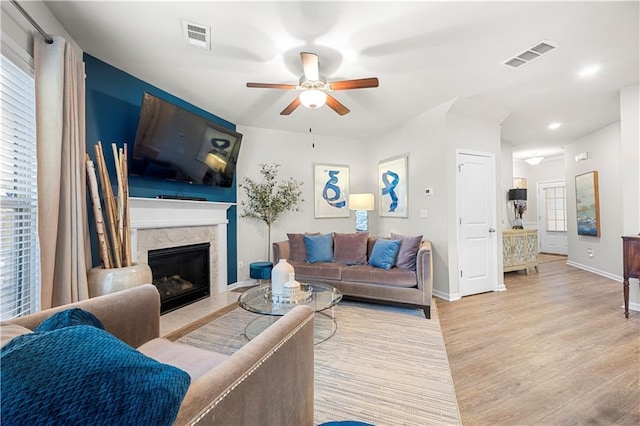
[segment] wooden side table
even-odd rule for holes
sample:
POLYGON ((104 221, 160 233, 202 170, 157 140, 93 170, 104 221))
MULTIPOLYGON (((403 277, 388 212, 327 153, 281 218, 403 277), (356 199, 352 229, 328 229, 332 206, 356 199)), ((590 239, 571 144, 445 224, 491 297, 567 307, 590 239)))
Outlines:
POLYGON ((623 236, 623 275, 624 279, 623 284, 625 315, 627 319, 629 316, 629 278, 633 278, 640 279, 640 236, 623 236))

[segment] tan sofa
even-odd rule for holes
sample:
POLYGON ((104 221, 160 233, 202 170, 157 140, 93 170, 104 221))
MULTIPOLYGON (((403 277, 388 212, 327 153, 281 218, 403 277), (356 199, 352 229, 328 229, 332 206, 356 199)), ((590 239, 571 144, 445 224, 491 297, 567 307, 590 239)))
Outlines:
MULTIPOLYGON (((304 282, 319 282, 328 284, 340 290, 343 295, 351 299, 413 306, 423 309, 426 318, 430 318, 430 307, 432 298, 433 272, 432 247, 430 241, 422 241, 417 252, 416 265, 416 271, 402 269, 394 267, 388 270, 377 268, 367 264, 359 265, 347 265, 342 263, 330 262, 310 263, 290 260, 290 242, 287 240, 273 243, 273 258, 276 262, 280 259, 287 259, 294 268, 297 280, 304 282)), ((370 256, 376 238, 369 236, 368 241, 367 256, 370 256)))
POLYGON ((149 356, 162 362, 174 365, 188 372, 193 379, 180 408, 175 424, 264 425, 313 425, 314 379, 313 312, 309 307, 301 306, 295 308, 231 356, 224 355, 159 338, 160 298, 154 285, 148 284, 139 287, 40 312, 5 322, 16 324, 32 330, 54 313, 72 307, 79 307, 92 313, 101 320, 107 331, 149 356))

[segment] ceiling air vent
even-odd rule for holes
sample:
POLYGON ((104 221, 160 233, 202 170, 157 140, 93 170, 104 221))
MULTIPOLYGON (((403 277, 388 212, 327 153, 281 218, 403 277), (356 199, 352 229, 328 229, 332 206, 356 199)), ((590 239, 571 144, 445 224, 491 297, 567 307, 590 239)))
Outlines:
POLYGON ((549 41, 544 40, 538 43, 532 47, 520 53, 514 57, 509 59, 502 64, 512 68, 517 68, 528 63, 553 50, 560 46, 559 44, 549 41))
POLYGON ((193 23, 194 22, 183 21, 183 31, 186 42, 191 45, 201 48, 205 49, 210 50, 211 46, 210 41, 210 27, 199 24, 193 23))

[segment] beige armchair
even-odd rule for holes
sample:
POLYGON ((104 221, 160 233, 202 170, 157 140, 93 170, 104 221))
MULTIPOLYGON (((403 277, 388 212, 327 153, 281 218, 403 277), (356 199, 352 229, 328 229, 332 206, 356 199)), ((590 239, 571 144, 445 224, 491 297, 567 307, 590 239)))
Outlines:
POLYGON ((78 307, 91 312, 101 320, 107 331, 149 356, 187 371, 193 380, 183 401, 175 424, 266 425, 313 425, 314 357, 313 334, 313 311, 305 306, 298 306, 231 356, 216 353, 159 338, 160 298, 155 286, 148 284, 142 286, 29 315, 9 321, 32 330, 54 313, 72 307, 78 307))

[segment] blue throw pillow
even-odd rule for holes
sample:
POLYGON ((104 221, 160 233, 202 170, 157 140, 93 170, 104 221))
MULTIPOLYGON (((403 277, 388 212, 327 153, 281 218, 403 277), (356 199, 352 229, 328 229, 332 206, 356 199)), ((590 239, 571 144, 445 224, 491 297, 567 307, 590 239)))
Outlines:
POLYGON ((333 235, 330 233, 323 235, 304 235, 304 242, 307 253, 307 262, 311 263, 324 262, 333 262, 333 235))
POLYGON ((369 264, 375 267, 382 268, 388 270, 393 266, 401 244, 401 240, 388 240, 380 238, 374 244, 371 255, 369 259, 369 264))
POLYGON ((70 326, 81 325, 87 325, 96 327, 103 330, 105 329, 102 323, 96 316, 89 312, 78 308, 72 308, 56 313, 44 321, 34 330, 35 332, 50 331, 70 326))
POLYGON ((172 425, 176 418, 180 406, 190 384, 190 376, 178 368, 158 362, 146 356, 105 331, 93 326, 67 326, 55 331, 30 333, 14 338, 0 350, 2 401, 2 422, 8 424, 37 425, 41 424, 98 425, 172 425))

